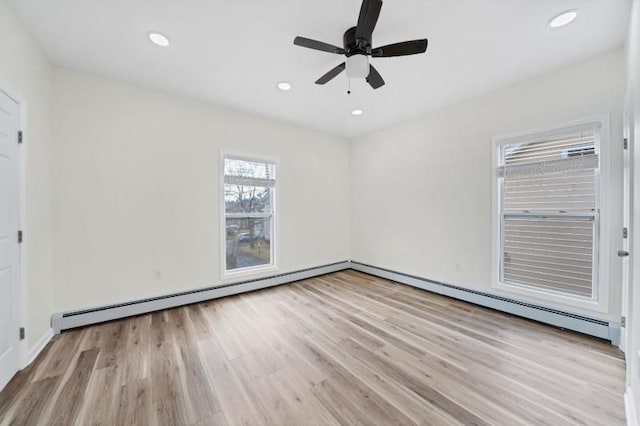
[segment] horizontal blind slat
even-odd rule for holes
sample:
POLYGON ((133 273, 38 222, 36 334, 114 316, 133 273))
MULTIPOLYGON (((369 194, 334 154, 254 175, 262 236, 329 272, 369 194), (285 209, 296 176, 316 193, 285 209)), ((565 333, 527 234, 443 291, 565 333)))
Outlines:
POLYGON ((523 279, 527 279, 531 281, 529 284, 544 283, 544 285, 549 286, 555 285, 559 288, 573 287, 574 288, 590 288, 591 284, 591 280, 582 280, 575 277, 571 278, 559 276, 552 274, 540 274, 533 272, 510 267, 506 267, 505 270, 505 276, 517 276, 523 279))
POLYGON ((572 170, 577 170, 592 169, 598 167, 599 157, 597 154, 592 154, 588 155, 575 157, 546 159, 546 161, 524 161, 520 163, 507 164, 498 168, 498 175, 501 177, 512 177, 532 175, 538 175, 547 173, 560 172, 572 170))

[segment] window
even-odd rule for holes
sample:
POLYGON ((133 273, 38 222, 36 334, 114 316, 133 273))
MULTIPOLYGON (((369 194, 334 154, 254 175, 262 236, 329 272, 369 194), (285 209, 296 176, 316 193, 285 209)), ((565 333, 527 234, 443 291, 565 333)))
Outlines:
POLYGON ((223 155, 223 194, 224 212, 222 237, 224 242, 224 273, 240 272, 275 266, 274 255, 274 239, 276 167, 274 163, 255 159, 246 159, 227 155, 223 155))
POLYGON ((602 126, 600 122, 587 122, 579 125, 496 140, 497 167, 495 171, 496 181, 499 230, 497 255, 500 285, 538 293, 588 301, 598 301, 599 264, 600 210, 600 139, 602 126))

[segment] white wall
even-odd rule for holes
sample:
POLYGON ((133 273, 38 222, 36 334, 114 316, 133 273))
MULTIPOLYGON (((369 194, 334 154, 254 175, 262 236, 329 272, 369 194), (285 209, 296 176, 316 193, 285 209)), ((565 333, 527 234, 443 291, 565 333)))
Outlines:
POLYGON ((26 326, 29 349, 49 329, 50 317, 53 310, 53 264, 52 247, 51 158, 50 112, 51 69, 47 59, 4 3, 0 0, 0 90, 5 91, 20 102, 25 142, 22 148, 25 192, 23 204, 26 208, 25 242, 21 248, 21 256, 26 266, 26 273, 22 277, 22 282, 26 285, 27 303, 27 321, 26 326))
POLYGON ((219 150, 228 150, 279 158, 278 221, 279 273, 347 260, 349 253, 348 147, 346 141, 228 109, 72 71, 57 69, 54 74, 54 133, 56 141, 54 179, 55 233, 55 311, 66 311, 220 284, 219 150), (163 280, 154 280, 154 269, 163 270, 163 280))
POLYGON ((634 183, 632 229, 631 240, 630 259, 631 271, 630 294, 627 295, 629 303, 627 335, 630 339, 627 343, 627 401, 629 412, 634 409, 636 421, 640 421, 640 192, 640 34, 640 0, 634 0, 631 18, 630 32, 627 44, 627 103, 628 107, 627 112, 630 118, 630 136, 633 159, 633 178, 634 183))
MULTIPOLYGON (((495 293, 491 286, 492 201, 491 137, 548 126, 602 114, 611 114, 612 168, 610 199, 613 207, 611 229, 620 230, 622 225, 621 200, 622 172, 621 119, 624 90, 624 52, 618 49, 585 61, 455 105, 428 113, 353 141, 350 148, 352 259, 358 261, 472 289, 495 293)), ((620 321, 620 263, 612 249, 610 256, 611 262, 609 310, 606 315, 544 302, 545 305, 600 318, 620 321)), ((618 247, 620 234, 612 234, 612 247, 618 247)), ((511 296, 523 300, 524 296, 511 296)))

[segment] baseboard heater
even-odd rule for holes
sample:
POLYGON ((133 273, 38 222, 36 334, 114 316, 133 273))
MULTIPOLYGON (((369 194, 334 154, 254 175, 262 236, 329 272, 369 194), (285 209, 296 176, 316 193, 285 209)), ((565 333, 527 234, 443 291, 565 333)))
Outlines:
POLYGON ((428 291, 490 308, 563 328, 568 329, 611 341, 613 345, 618 346, 620 338, 620 323, 608 322, 544 307, 482 292, 468 289, 407 274, 354 261, 350 261, 350 269, 355 270, 428 291))
POLYGON ((52 318, 52 329, 56 334, 64 330, 190 304, 293 282, 347 269, 351 269, 428 291, 552 325, 609 340, 615 345, 619 345, 620 333, 620 324, 598 320, 482 292, 468 289, 355 261, 344 261, 282 274, 156 297, 87 309, 54 314, 52 318))
POLYGON ((339 262, 271 276, 183 292, 144 299, 81 310, 58 313, 52 316, 51 325, 55 335, 65 330, 151 312, 195 303, 293 282, 317 276, 348 269, 349 261, 339 262))

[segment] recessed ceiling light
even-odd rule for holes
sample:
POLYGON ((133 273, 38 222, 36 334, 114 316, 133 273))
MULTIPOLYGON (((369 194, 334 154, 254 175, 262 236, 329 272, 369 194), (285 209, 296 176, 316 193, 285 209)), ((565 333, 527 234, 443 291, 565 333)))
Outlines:
POLYGON ((355 116, 359 116, 363 114, 365 112, 361 109, 356 109, 352 110, 351 114, 355 116))
POLYGON ((561 13, 557 15, 550 20, 548 24, 551 28, 557 28, 562 27, 572 22, 577 16, 577 10, 569 10, 561 13))
POLYGON ((277 85, 278 89, 282 90, 283 91, 287 91, 291 90, 292 87, 290 83, 286 82, 282 81, 284 82, 279 82, 277 85))
POLYGON ((162 47, 166 47, 169 46, 170 42, 168 38, 164 35, 160 33, 156 32, 149 32, 148 35, 149 39, 155 44, 162 47))

